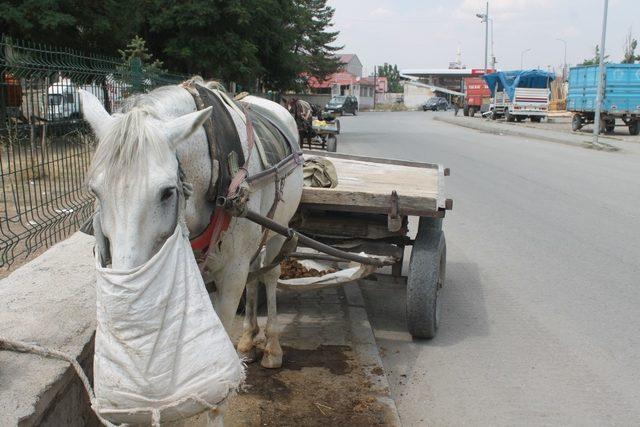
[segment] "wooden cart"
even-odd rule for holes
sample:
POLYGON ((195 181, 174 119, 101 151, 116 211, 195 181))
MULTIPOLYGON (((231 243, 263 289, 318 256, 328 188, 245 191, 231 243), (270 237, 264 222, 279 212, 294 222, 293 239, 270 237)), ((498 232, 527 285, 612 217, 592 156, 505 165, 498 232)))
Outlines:
POLYGON ((340 123, 337 119, 330 122, 326 122, 326 125, 320 126, 316 124, 312 125, 312 133, 309 138, 306 139, 304 145, 311 149, 322 149, 331 152, 335 152, 337 149, 337 136, 340 132, 340 123))
POLYGON ((416 338, 431 338, 435 336, 439 319, 439 293, 444 283, 446 266, 446 246, 442 223, 445 211, 452 208, 452 201, 444 197, 444 177, 448 174, 448 170, 439 165, 407 161, 382 159, 316 151, 305 151, 306 156, 316 155, 329 158, 336 168, 339 184, 334 188, 305 187, 298 213, 292 224, 293 228, 311 237, 344 250, 397 257, 398 261, 392 268, 392 276, 401 277, 405 246, 413 246, 407 277, 407 320, 409 332, 416 338), (416 238, 412 240, 408 235, 408 216, 420 217, 416 238))

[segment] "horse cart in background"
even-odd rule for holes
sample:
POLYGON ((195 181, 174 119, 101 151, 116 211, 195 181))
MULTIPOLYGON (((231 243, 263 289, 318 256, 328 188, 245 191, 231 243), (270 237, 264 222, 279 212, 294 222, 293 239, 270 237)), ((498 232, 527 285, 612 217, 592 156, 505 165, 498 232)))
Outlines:
MULTIPOLYGON (((640 64, 615 64, 607 63, 605 67, 605 87, 603 91, 600 126, 600 133, 613 133, 616 126, 627 126, 630 135, 640 135, 640 64)), ((572 131, 578 131, 585 125, 594 123, 597 102, 596 97, 598 84, 599 66, 580 66, 571 68, 569 74, 569 89, 567 99, 567 111, 572 112, 572 131)))
POLYGON ((302 145, 307 147, 310 149, 320 149, 332 152, 337 152, 337 136, 340 132, 340 121, 336 119, 331 121, 327 120, 313 120, 310 135, 306 138, 302 145))
POLYGON ((390 257, 396 260, 391 269, 392 276, 401 278, 405 247, 413 247, 406 277, 407 291, 406 307, 408 329, 414 338, 431 338, 435 336, 439 320, 440 304, 439 294, 445 280, 446 260, 446 246, 442 223, 446 210, 452 209, 452 201, 444 197, 444 177, 450 173, 440 165, 408 161, 393 160, 305 150, 305 157, 318 156, 328 158, 335 167, 339 183, 333 188, 304 187, 299 211, 292 221, 292 228, 314 239, 345 251, 390 257), (408 216, 419 217, 415 238, 410 237, 408 216))

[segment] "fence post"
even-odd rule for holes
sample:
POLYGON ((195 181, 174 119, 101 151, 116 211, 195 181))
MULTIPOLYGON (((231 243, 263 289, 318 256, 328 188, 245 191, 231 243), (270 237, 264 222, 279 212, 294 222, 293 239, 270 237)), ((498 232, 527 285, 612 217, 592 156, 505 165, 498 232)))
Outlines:
POLYGON ((143 88, 142 87, 142 62, 140 58, 131 58, 131 68, 132 88, 133 92, 142 92, 143 88))

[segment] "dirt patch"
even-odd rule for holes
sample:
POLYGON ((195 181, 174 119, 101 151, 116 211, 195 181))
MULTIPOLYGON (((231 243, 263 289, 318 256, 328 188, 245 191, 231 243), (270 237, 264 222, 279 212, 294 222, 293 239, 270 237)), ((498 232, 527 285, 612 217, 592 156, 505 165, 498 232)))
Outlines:
POLYGON ((347 346, 333 346, 325 345, 313 350, 303 350, 292 348, 283 348, 285 356, 282 369, 272 370, 264 369, 257 363, 249 364, 247 372, 246 389, 231 401, 225 420, 226 426, 323 426, 332 425, 365 426, 388 425, 390 417, 385 407, 379 403, 362 368, 355 358, 352 349, 347 346))

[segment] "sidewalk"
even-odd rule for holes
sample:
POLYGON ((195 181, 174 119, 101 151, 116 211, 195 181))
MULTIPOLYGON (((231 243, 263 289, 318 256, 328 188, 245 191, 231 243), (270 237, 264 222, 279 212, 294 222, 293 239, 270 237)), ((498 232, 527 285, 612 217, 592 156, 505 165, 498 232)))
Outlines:
MULTIPOLYGON (((585 132, 575 132, 564 130, 562 122, 558 123, 554 122, 537 124, 527 123, 509 123, 502 121, 495 121, 478 117, 450 116, 434 116, 434 120, 498 135, 509 135, 587 148, 593 148, 591 144, 592 134, 585 132)), ((607 151, 615 151, 622 149, 640 153, 640 138, 636 137, 624 138, 617 136, 601 135, 599 139, 607 151)), ((559 121, 562 119, 553 119, 559 121)))
MULTIPOLYGON (((245 391, 232 400, 224 423, 229 426, 260 426, 293 425, 319 426, 334 425, 399 425, 397 409, 390 395, 389 386, 366 313, 360 289, 354 284, 339 288, 304 292, 278 291, 278 317, 282 333, 281 339, 284 355, 283 368, 271 370, 260 367, 259 361, 248 365, 245 391)), ((234 342, 240 337, 242 318, 238 316, 234 329, 234 342)), ((263 312, 258 320, 262 328, 266 320, 263 312)))

